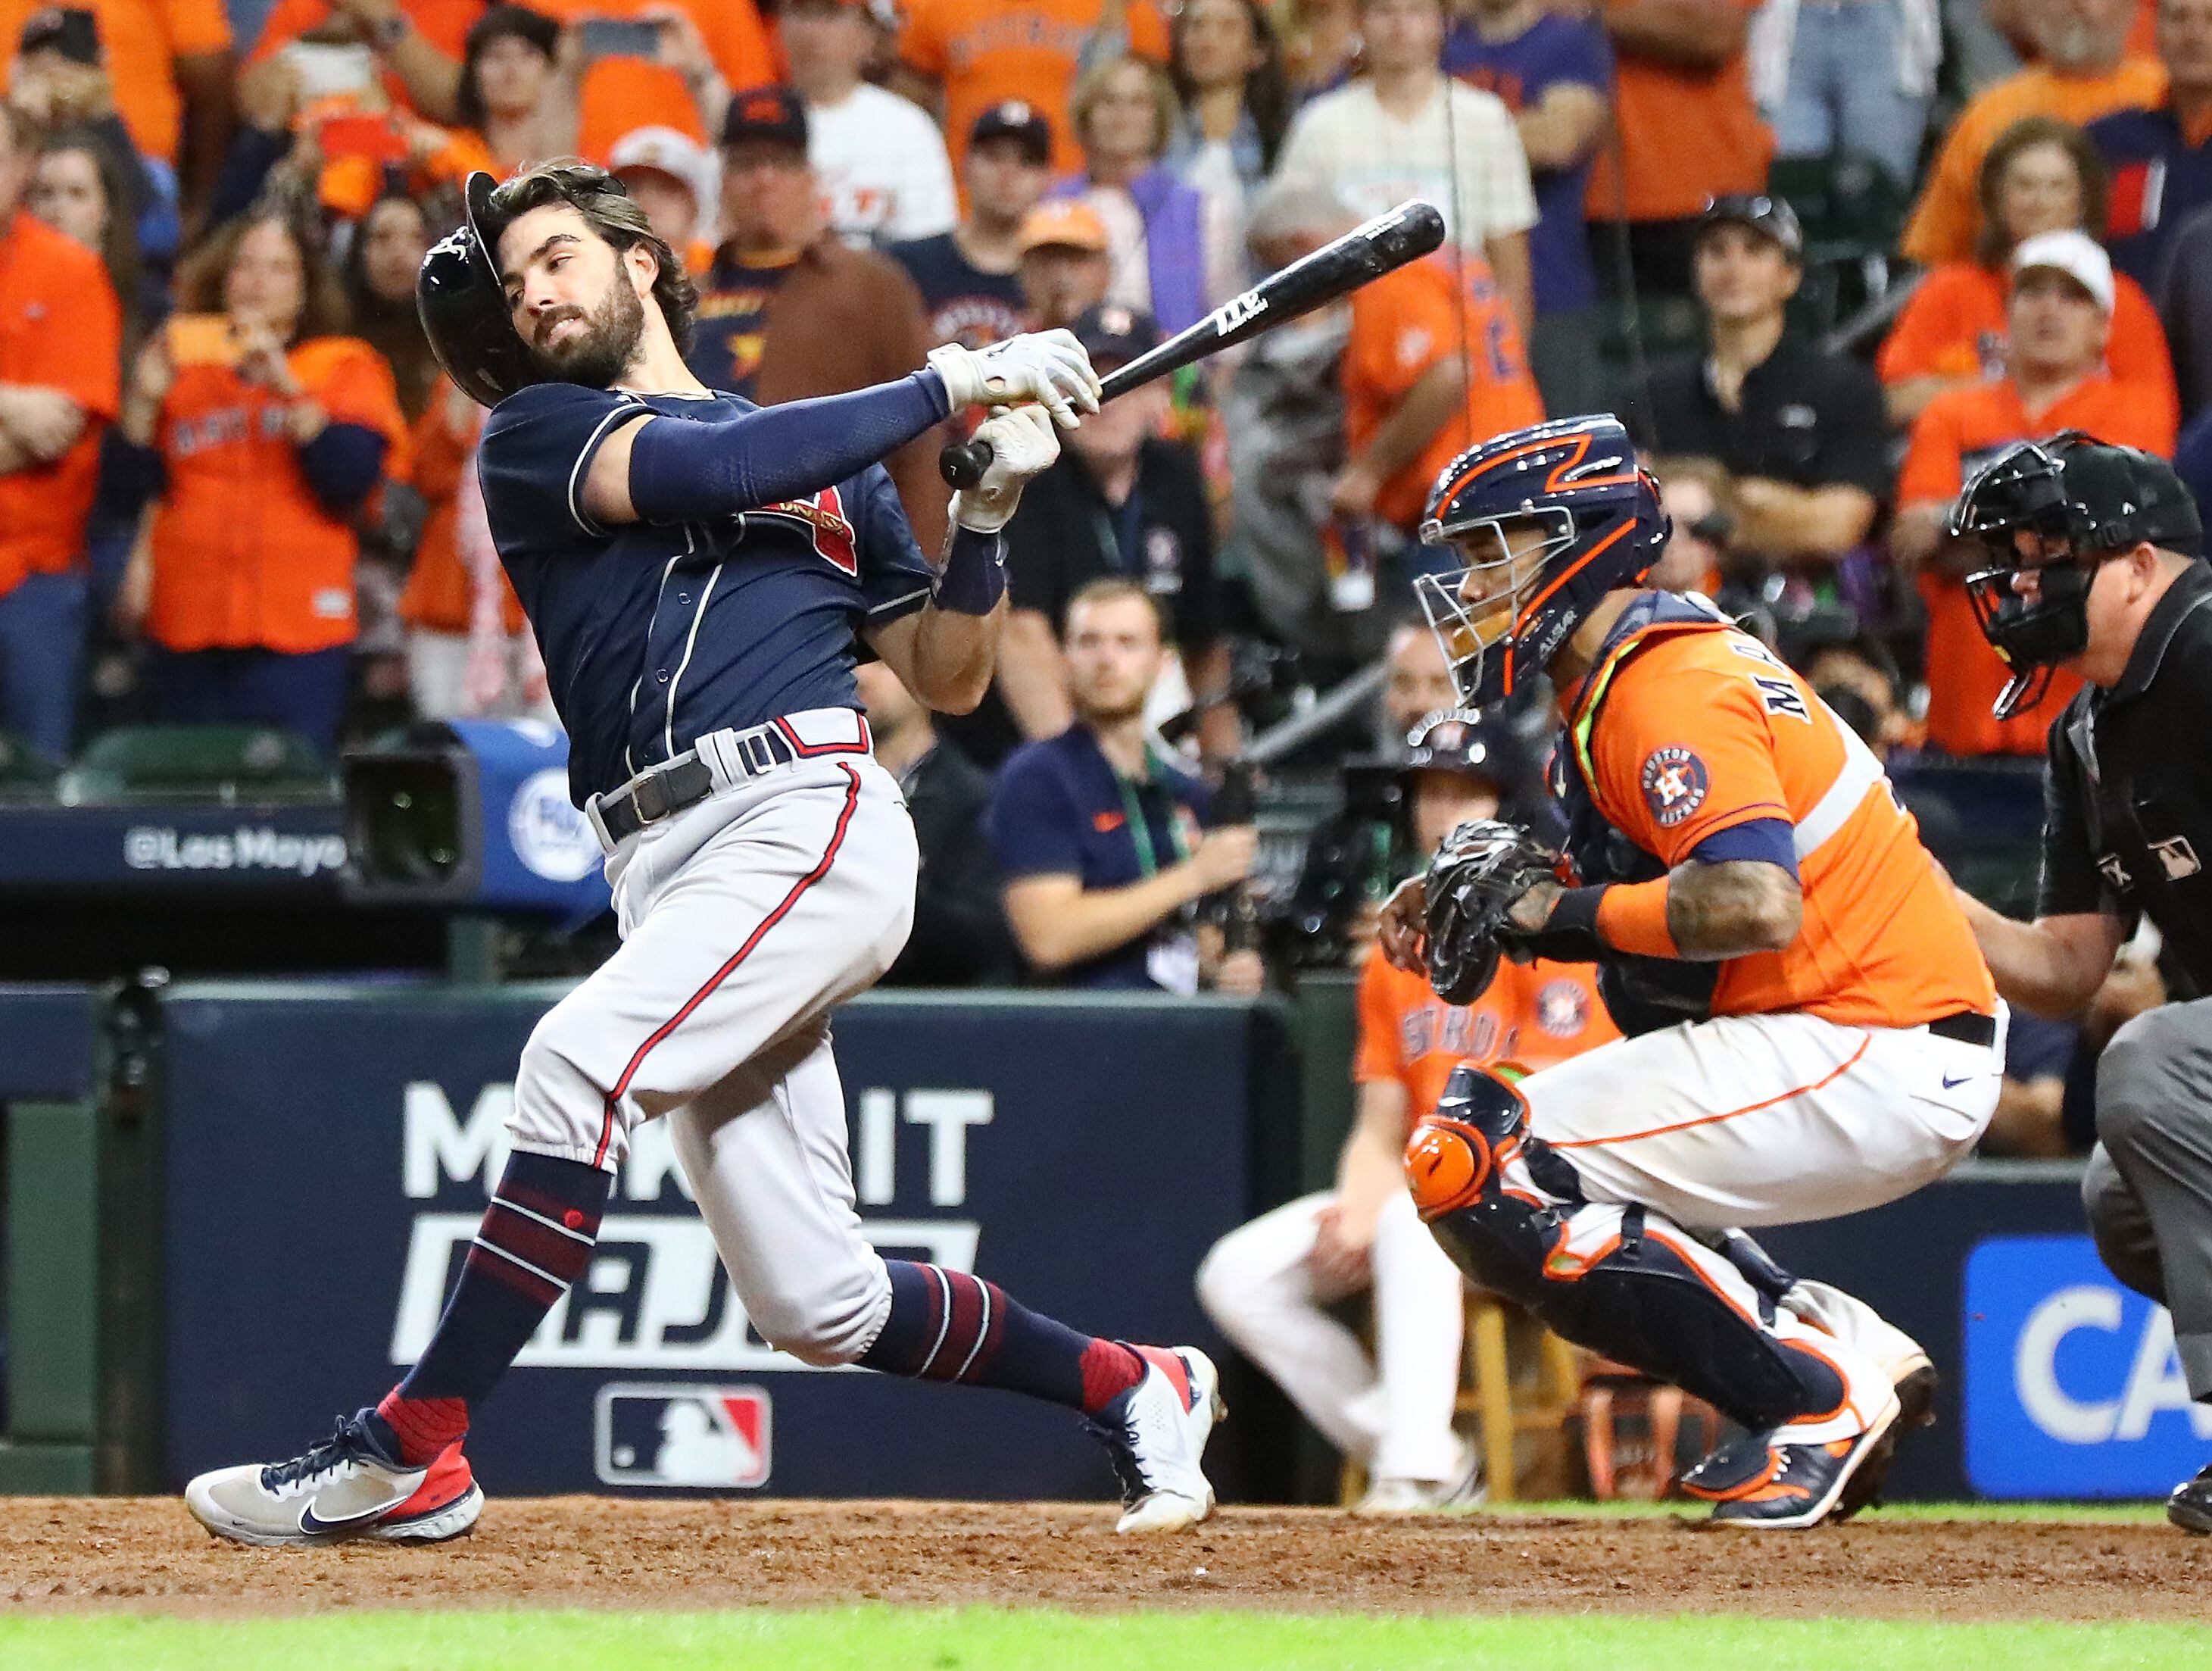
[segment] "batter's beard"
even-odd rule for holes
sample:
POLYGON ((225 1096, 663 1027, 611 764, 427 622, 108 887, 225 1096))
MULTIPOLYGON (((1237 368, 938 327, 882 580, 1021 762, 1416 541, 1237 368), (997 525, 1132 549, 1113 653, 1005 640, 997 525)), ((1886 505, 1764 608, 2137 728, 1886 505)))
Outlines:
POLYGON ((547 379, 598 388, 609 388, 628 370, 636 356, 646 325, 642 303, 630 285, 618 276, 599 307, 585 317, 583 332, 546 349, 532 344, 529 353, 547 379))

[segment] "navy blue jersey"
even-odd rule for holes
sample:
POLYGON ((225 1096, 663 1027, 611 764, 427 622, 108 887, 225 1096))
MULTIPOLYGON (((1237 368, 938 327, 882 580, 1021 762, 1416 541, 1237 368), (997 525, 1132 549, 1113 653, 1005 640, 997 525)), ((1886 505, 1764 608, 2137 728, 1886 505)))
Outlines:
POLYGON ((929 340, 933 344, 954 342, 975 350, 1022 332, 1026 328, 1027 304, 1017 275, 987 273, 969 262, 950 232, 932 237, 893 244, 886 253, 901 264, 921 292, 928 321, 929 340))
MULTIPOLYGON (((1211 798, 1203 781, 1181 770, 1157 750, 1150 751, 1149 773, 1143 781, 1125 780, 1103 753, 1091 730, 1079 723, 1056 736, 1032 742, 1009 757, 998 775, 986 824, 991 845, 1007 881, 1050 875, 1074 875, 1086 891, 1122 887, 1152 876, 1192 855, 1210 810, 1211 798)), ((1059 973, 1061 984, 1097 988, 1152 987, 1152 954, 1159 942, 1190 933, 1186 918, 1177 913, 1135 940, 1059 973)))
POLYGON ((570 785, 577 803, 689 748, 698 736, 808 709, 856 705, 854 632, 865 623, 884 624, 924 606, 933 582, 887 473, 878 464, 814 496, 734 515, 713 524, 598 526, 582 509, 583 484, 598 447, 631 415, 650 412, 660 421, 729 424, 757 408, 736 397, 641 396, 562 383, 528 387, 501 403, 487 421, 478 464, 491 535, 538 639, 553 701, 571 738, 570 785))

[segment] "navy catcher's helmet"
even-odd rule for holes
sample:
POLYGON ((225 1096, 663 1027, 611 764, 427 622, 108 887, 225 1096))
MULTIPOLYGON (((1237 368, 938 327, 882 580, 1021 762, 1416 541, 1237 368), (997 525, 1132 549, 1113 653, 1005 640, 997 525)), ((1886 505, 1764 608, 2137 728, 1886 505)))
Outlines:
POLYGON ((1659 558, 1670 529, 1652 477, 1638 464, 1629 436, 1617 417, 1598 414, 1558 420, 1505 433, 1466 451, 1441 473, 1419 532, 1424 545, 1455 549, 1464 566, 1418 579, 1416 592, 1450 667, 1463 705, 1487 709, 1512 695, 1545 665, 1605 592, 1639 583, 1659 558))
POLYGON ((488 174, 480 171, 471 174, 464 188, 465 224, 429 249, 418 272, 416 296, 420 320, 438 362, 458 387, 488 408, 538 377, 528 351, 513 325, 495 258, 501 228, 489 204, 495 183, 488 174))

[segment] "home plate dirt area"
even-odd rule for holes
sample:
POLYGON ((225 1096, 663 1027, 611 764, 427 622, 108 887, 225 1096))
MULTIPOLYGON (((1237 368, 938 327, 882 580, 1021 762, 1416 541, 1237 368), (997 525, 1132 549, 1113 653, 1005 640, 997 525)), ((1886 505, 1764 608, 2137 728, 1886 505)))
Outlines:
POLYGON ((1520 1513, 1364 1522, 1327 1509, 1227 1509, 1194 1534, 1148 1540, 1116 1537, 1108 1505, 884 1502, 644 1501, 568 1498, 492 1500, 474 1536, 432 1550, 356 1544, 302 1551, 250 1550, 210 1539, 173 1498, 11 1499, 0 1525, 0 1606, 11 1609, 257 1614, 353 1607, 548 1607, 694 1610, 747 1606, 805 1607, 872 1600, 905 1604, 1005 1603, 1094 1610, 1194 1607, 1368 1612, 1753 1613, 1765 1616, 1929 1619, 2202 1619, 2212 1589, 2212 1543, 2155 1523, 1910 1519, 1879 1513, 1802 1534, 1714 1531, 1686 1515, 1621 1520, 1520 1513))

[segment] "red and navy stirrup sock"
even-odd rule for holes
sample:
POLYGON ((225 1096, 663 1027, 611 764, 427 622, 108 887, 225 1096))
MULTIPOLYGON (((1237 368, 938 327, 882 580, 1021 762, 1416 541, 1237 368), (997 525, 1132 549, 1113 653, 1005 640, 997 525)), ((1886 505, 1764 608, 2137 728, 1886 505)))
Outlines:
POLYGON ((460 1278, 428 1346, 403 1381, 378 1405, 376 1412, 390 1430, 399 1457, 411 1466, 425 1466, 467 1432, 471 1407, 486 1396, 589 1259, 611 1185, 612 1174, 584 1162, 529 1153, 513 1154, 465 1259, 460 1278))
POLYGON ((1000 1387, 1024 1393, 1089 1414, 1096 1413, 1143 1378, 1145 1361, 1126 1345, 1080 1333, 1009 1298, 1000 1287, 968 1273, 921 1262, 886 1261, 893 1291, 890 1310, 881 1333, 858 1361, 866 1367, 898 1376, 1000 1387))

